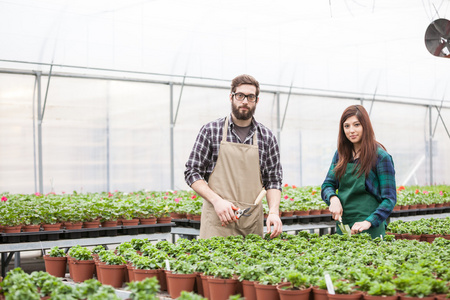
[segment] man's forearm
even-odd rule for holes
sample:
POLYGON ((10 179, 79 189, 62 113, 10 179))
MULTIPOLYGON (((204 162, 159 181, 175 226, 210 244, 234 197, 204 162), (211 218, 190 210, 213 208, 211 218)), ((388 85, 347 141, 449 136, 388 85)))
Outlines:
POLYGON ((191 186, 192 189, 196 192, 203 198, 209 202, 214 205, 216 202, 222 200, 220 196, 213 191, 204 180, 196 180, 191 186))
POLYGON ((281 197, 281 191, 277 189, 271 189, 267 190, 266 198, 268 203, 269 209, 269 213, 275 214, 279 214, 279 208, 281 197))

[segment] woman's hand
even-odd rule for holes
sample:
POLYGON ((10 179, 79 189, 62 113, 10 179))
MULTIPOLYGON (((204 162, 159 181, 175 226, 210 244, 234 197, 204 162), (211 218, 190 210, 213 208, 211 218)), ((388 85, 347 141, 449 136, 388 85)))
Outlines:
POLYGON ((354 223, 354 224, 351 229, 351 234, 354 234, 359 233, 370 228, 372 225, 371 223, 367 221, 362 221, 364 222, 358 222, 354 223))
POLYGON ((330 204, 329 209, 333 219, 336 220, 340 220, 338 219, 342 216, 343 210, 341 203, 338 197, 336 196, 332 196, 330 199, 330 204))

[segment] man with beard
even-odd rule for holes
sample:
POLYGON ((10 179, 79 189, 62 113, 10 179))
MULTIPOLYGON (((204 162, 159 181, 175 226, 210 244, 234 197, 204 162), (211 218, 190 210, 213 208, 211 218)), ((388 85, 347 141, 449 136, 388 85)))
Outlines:
POLYGON ((255 204, 255 200, 267 190, 266 198, 269 208, 269 213, 266 221, 267 231, 272 238, 278 236, 282 231, 282 223, 279 217, 279 208, 282 185, 282 170, 278 143, 272 132, 253 117, 259 98, 259 83, 251 75, 240 75, 232 80, 230 98, 231 106, 231 115, 211 122, 201 128, 194 144, 193 149, 186 164, 185 179, 188 185, 204 199, 202 211, 200 231, 200 238, 207 238, 215 236, 220 236, 258 234, 263 237, 263 228, 264 216, 261 202, 255 204), (243 209, 250 208, 246 215, 236 219, 235 212, 238 208, 243 209))

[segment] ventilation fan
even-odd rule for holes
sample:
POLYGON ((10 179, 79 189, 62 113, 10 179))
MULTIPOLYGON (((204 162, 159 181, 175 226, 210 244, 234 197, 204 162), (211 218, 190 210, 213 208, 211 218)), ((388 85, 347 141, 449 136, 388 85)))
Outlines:
POLYGON ((426 31, 425 36, 425 43, 426 47, 431 54, 435 56, 441 57, 445 57, 450 58, 450 21, 446 19, 441 18, 434 21, 429 25, 426 31))

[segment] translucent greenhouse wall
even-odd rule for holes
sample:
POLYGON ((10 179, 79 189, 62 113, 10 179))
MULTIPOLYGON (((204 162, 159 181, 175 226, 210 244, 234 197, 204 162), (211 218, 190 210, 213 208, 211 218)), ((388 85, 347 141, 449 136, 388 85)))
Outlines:
MULTIPOLYGON (((42 128, 42 167, 39 166, 38 93, 35 75, 0 73, 0 192, 22 193, 47 192, 83 192, 188 189, 184 179, 184 167, 199 129, 203 124, 230 113, 229 90, 227 86, 171 85, 167 82, 158 83, 58 76, 51 77, 46 102, 45 98, 48 76, 41 76, 41 110, 45 106, 42 128), (173 128, 170 120, 176 121, 173 128)), ((272 129, 279 139, 284 173, 284 183, 301 186, 322 184, 336 148, 339 118, 343 110, 351 104, 362 104, 359 100, 317 96, 269 92, 263 87, 255 118, 272 129)), ((450 184, 450 138, 445 126, 450 127, 450 108, 441 108, 441 120, 438 116, 439 107, 366 100, 363 104, 370 113, 377 140, 383 144, 394 158, 397 185, 450 184), (430 136, 433 132, 432 147, 430 152, 430 136)))

